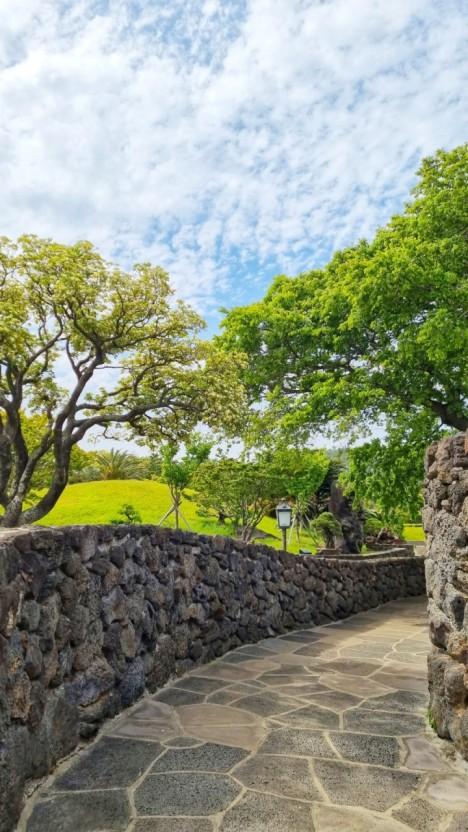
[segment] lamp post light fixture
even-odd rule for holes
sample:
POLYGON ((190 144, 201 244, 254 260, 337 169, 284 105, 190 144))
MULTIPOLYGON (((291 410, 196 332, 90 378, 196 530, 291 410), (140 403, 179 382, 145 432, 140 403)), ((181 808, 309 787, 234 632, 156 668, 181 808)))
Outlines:
POLYGON ((287 530, 291 527, 292 521, 292 509, 288 503, 283 501, 276 506, 276 514, 278 526, 281 530, 282 534, 282 540, 283 550, 287 552, 287 530))

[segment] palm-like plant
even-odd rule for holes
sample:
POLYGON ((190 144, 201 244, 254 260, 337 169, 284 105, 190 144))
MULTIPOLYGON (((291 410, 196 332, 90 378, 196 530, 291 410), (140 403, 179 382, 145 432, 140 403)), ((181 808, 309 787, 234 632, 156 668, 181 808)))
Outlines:
POLYGON ((96 462, 100 475, 100 479, 109 480, 144 479, 146 475, 145 461, 125 451, 111 449, 110 451, 105 451, 99 452, 96 456, 96 462))

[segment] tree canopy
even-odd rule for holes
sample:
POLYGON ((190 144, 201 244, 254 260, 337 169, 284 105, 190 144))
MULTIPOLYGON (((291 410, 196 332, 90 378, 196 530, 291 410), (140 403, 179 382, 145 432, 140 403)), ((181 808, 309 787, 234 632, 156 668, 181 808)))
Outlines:
POLYGON ((277 470, 268 463, 262 461, 250 462, 238 459, 223 458, 215 460, 207 460, 197 468, 192 483, 196 493, 196 500, 201 509, 207 512, 213 511, 224 520, 229 520, 243 541, 250 541, 257 526, 270 510, 281 493, 282 483, 277 470))
MULTIPOLYGON (((414 506, 417 488, 422 476, 423 447, 445 428, 463 430, 468 427, 468 297, 467 266, 468 144, 449 152, 442 151, 422 162, 413 196, 402 214, 393 218, 373 239, 336 253, 327 266, 294 277, 278 276, 261 302, 231 310, 224 318, 222 342, 227 349, 244 352, 249 359, 243 375, 252 401, 262 401, 261 420, 265 429, 306 436, 331 424, 351 437, 364 436, 377 425, 390 439, 372 439, 372 452, 385 447, 386 470, 401 464, 407 444, 418 473, 404 493, 394 473, 392 494, 382 480, 369 483, 368 492, 390 512, 398 502, 414 506)), ((363 450, 355 458, 354 473, 364 475, 369 466, 363 450)))
POLYGON ((296 500, 303 499, 309 500, 318 490, 323 483, 330 466, 330 459, 326 452, 321 450, 283 446, 272 451, 264 452, 259 458, 275 472, 280 484, 280 496, 296 500))
POLYGON ((188 305, 173 300, 168 275, 158 267, 140 263, 129 273, 105 261, 89 242, 68 246, 26 235, 15 242, 2 238, 0 244, 0 504, 3 508, 0 524, 6 526, 30 523, 44 516, 53 506, 66 486, 72 450, 92 428, 108 433, 120 425, 139 437, 150 433, 152 441, 177 441, 187 436, 200 421, 214 428, 233 428, 242 419, 243 391, 238 377, 240 357, 227 354, 199 337, 204 322, 188 305), (24 506, 37 469, 47 455, 51 468, 47 488, 33 505, 24 506), (42 429, 28 430, 28 419, 37 414, 42 420, 42 429))
POLYGON ((266 514, 272 511, 277 500, 287 498, 297 507, 301 507, 311 499, 322 484, 329 469, 329 459, 325 452, 306 449, 282 448, 258 454, 254 460, 225 458, 204 461, 196 470, 191 483, 196 492, 197 503, 204 511, 215 511, 219 518, 230 521, 244 540, 250 540, 256 528, 266 514))

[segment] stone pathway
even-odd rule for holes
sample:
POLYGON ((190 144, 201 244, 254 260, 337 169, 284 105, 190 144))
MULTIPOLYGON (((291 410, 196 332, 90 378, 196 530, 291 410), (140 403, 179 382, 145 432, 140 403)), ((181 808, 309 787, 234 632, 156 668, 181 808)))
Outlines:
POLYGON ((95 742, 60 766, 28 803, 18 828, 19 832, 232 832, 401 832, 408 830, 459 832, 468 830, 468 778, 464 764, 454 760, 450 745, 435 739, 427 724, 425 598, 392 603, 336 624, 297 631, 237 650, 165 687, 156 696, 148 696, 108 724, 95 742))

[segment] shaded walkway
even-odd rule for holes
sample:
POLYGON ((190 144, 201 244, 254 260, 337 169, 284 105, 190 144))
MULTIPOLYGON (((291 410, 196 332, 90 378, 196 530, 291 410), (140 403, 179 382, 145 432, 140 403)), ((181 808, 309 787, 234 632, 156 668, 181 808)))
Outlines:
POLYGON ((468 831, 468 779, 462 765, 450 759, 451 747, 434 738, 427 725, 426 656, 428 647, 424 599, 396 602, 326 627, 306 629, 241 648, 165 687, 108 723, 97 741, 62 765, 29 802, 18 827, 21 832, 104 832, 287 832, 402 832, 407 829, 459 832, 468 831))

